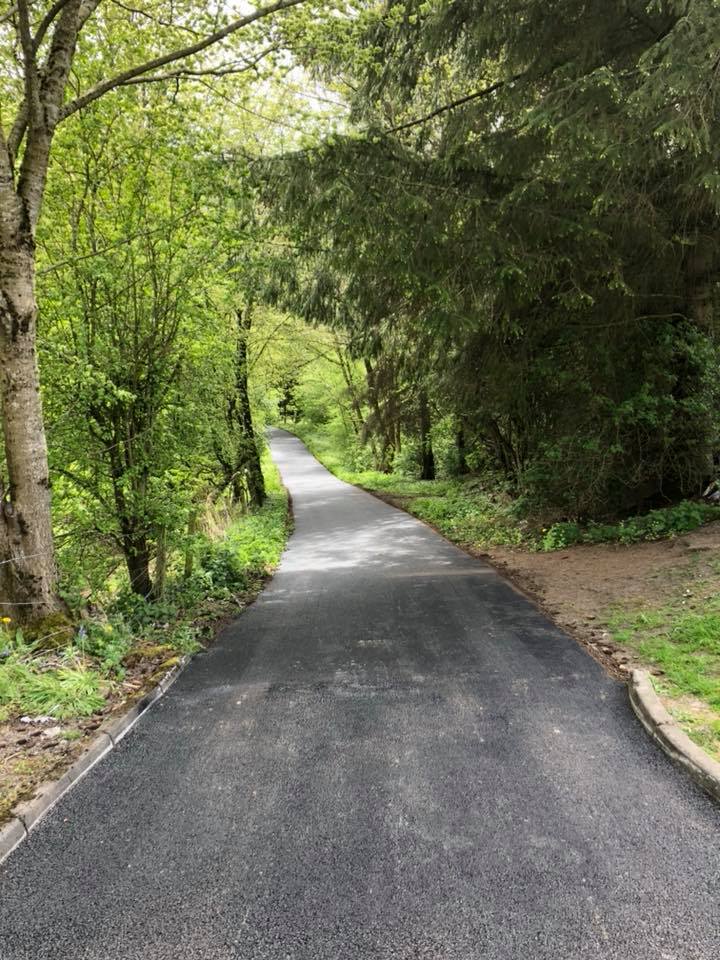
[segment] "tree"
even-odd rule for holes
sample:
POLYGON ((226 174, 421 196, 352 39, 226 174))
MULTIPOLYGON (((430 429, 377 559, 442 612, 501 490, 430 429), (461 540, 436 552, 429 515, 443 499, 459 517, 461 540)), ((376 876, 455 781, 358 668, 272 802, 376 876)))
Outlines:
POLYGON ((252 304, 248 303, 245 309, 236 309, 236 342, 234 366, 234 386, 228 398, 226 415, 229 437, 229 452, 225 452, 221 443, 216 446, 216 455, 223 471, 223 484, 232 490, 234 502, 247 506, 261 506, 266 496, 257 438, 254 427, 249 387, 249 370, 248 343, 252 327, 252 304))
POLYGON ((697 490, 708 469, 715 431, 711 382, 717 364, 712 326, 720 259, 716 222, 720 182, 714 172, 718 150, 717 97, 717 4, 597 2, 548 4, 489 0, 483 2, 390 4, 364 35, 349 25, 356 41, 316 58, 316 69, 327 76, 342 63, 357 129, 267 165, 268 200, 297 247, 306 272, 311 272, 304 316, 346 326, 376 369, 379 342, 387 352, 389 328, 431 384, 431 395, 516 488, 529 489, 563 511, 598 515, 697 490))
POLYGON ((224 295, 221 255, 207 230, 215 209, 214 181, 205 171, 209 135, 189 131, 160 90, 139 98, 137 91, 127 91, 116 101, 86 115, 56 145, 56 161, 66 176, 52 179, 45 202, 52 227, 37 232, 42 264, 48 258, 52 266, 40 272, 40 290, 44 307, 41 318, 41 354, 47 389, 52 474, 62 480, 57 506, 69 539, 103 538, 124 557, 132 590, 149 598, 157 592, 150 565, 162 581, 163 559, 185 528, 195 497, 214 484, 217 468, 212 455, 212 440, 228 430, 219 411, 234 387, 226 321, 215 302, 224 295))
MULTIPOLYGON (((7 475, 0 491, 2 510, 0 521, 0 590, 5 604, 13 604, 25 618, 41 616, 59 607, 50 510, 50 482, 36 351, 35 234, 43 200, 53 142, 59 125, 113 90, 145 81, 179 80, 188 76, 241 69, 236 65, 204 64, 202 54, 231 36, 304 0, 281 0, 208 30, 203 8, 191 11, 188 24, 174 18, 173 11, 150 4, 138 13, 158 26, 162 21, 173 26, 159 36, 169 47, 123 69, 98 75, 98 69, 113 58, 90 58, 88 87, 77 90, 71 73, 92 18, 106 6, 99 0, 61 0, 41 7, 21 0, 2 18, 3 59, 11 69, 3 90, 4 103, 15 104, 14 118, 0 117, 0 342, 2 422, 7 475), (201 34, 189 43, 178 39, 197 27, 201 34), (17 50, 20 69, 12 71, 17 50)), ((103 37, 103 24, 98 22, 96 39, 103 37)))

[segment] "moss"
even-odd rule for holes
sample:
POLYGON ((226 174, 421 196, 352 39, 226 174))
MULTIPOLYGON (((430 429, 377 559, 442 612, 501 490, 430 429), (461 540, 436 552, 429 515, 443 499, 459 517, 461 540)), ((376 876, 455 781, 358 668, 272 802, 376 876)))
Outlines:
POLYGON ((168 671, 179 663, 182 658, 179 656, 173 656, 164 661, 159 667, 148 679, 148 685, 153 686, 160 682, 168 671))
POLYGON ((70 642, 76 633, 76 626, 72 620, 65 612, 55 612, 32 622, 22 627, 23 636, 26 642, 38 650, 51 650, 64 649, 70 642))
POLYGON ((168 644, 141 644, 132 648, 123 659, 123 665, 130 668, 134 667, 145 660, 156 660, 160 658, 165 658, 174 652, 172 646, 168 644))

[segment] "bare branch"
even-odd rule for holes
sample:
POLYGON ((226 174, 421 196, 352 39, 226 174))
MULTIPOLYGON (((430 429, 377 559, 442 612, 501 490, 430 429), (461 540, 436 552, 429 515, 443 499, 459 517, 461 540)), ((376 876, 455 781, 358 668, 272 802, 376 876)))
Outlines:
POLYGON ((57 14, 49 49, 41 70, 38 69, 35 52, 32 48, 32 39, 28 29, 25 45, 28 50, 26 57, 31 57, 37 82, 37 103, 33 102, 30 90, 25 96, 25 107, 21 107, 13 129, 14 147, 18 149, 24 135, 27 139, 27 147, 23 154, 18 180, 17 192, 26 203, 31 228, 34 232, 42 202, 53 135, 56 127, 75 50, 79 30, 100 0, 68 0, 57 14))
POLYGON ((14 122, 9 134, 7 147, 11 162, 13 164, 26 130, 28 118, 28 106, 27 101, 25 98, 20 105, 14 122))
POLYGON ((37 271, 37 276, 42 276, 59 270, 67 266, 73 266, 78 263, 103 255, 112 250, 130 245, 136 240, 161 234, 166 235, 169 230, 189 219, 197 213, 198 205, 194 206, 178 217, 164 222, 158 227, 125 236, 120 240, 97 249, 89 253, 75 256, 55 263, 37 271))
POLYGON ((14 4, 6 13, 0 15, 0 25, 12 19, 14 15, 18 12, 18 5, 14 4))
POLYGON ((499 81, 487 87, 464 96, 446 104, 420 117, 387 129, 383 132, 388 135, 409 129, 426 123, 439 116, 476 100, 482 99, 491 95, 508 84, 516 81, 522 78, 523 74, 517 74, 511 78, 499 81))
POLYGON ((122 85, 126 85, 135 78, 150 73, 166 65, 192 56, 218 43, 239 30, 263 18, 305 2, 305 0, 278 0, 230 23, 223 28, 195 43, 153 59, 123 72, 114 77, 102 82, 74 100, 66 104, 60 114, 59 120, 64 119, 96 100, 108 92, 122 85))
POLYGON ((181 68, 161 74, 143 75, 123 82, 120 86, 136 85, 145 83, 158 82, 176 79, 189 79, 209 76, 218 77, 241 74, 252 69, 263 59, 277 50, 277 46, 273 46, 264 50, 253 59, 196 70, 189 68, 181 68))
POLYGON ((23 57, 25 92, 25 98, 31 113, 39 111, 40 107, 39 96, 39 80, 30 24, 29 10, 27 0, 19 0, 17 5, 18 9, 19 34, 23 57))

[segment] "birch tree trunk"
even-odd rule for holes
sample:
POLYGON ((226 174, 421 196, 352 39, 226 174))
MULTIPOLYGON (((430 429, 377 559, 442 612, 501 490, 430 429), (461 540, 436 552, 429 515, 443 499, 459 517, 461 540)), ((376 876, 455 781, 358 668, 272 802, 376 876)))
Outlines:
POLYGON ((37 314, 34 289, 34 255, 32 239, 26 238, 24 242, 0 249, 0 354, 3 358, 0 373, 0 395, 2 406, 2 427, 6 465, 6 482, 0 481, 2 504, 0 523, 0 612, 15 619, 25 620, 45 615, 61 607, 56 590, 57 580, 51 528, 49 472, 35 344, 37 314))

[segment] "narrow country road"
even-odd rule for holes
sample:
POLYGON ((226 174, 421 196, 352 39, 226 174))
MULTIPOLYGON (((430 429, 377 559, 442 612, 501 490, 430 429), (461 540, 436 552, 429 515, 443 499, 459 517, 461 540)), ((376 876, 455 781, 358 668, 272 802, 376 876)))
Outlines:
POLYGON ((204 653, 118 747, 71 792, 0 869, 0 957, 4 960, 417 960, 577 960, 716 960, 720 954, 720 810, 654 747, 629 710, 625 690, 491 569, 461 553, 417 521, 332 477, 289 434, 273 430, 272 449, 294 501, 296 529, 277 576, 261 598, 204 653))

